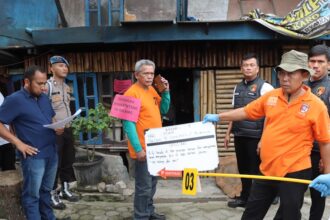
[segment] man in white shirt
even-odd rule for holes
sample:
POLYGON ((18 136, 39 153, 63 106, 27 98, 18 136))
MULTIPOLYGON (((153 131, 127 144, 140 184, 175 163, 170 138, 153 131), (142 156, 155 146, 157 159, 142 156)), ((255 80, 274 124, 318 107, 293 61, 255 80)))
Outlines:
MULTIPOLYGON (((4 171, 7 170, 15 170, 15 150, 11 143, 10 143, 2 138, 0 138, 0 170, 4 171)), ((4 97, 0 91, 0 106, 1 106, 4 100, 4 97)), ((7 128, 10 126, 6 125, 7 128)))

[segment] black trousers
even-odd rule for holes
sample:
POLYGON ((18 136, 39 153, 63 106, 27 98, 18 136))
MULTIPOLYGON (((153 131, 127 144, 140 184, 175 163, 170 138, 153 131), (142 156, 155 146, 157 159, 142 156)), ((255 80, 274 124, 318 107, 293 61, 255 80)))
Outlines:
MULTIPOLYGON (((249 199, 244 212, 242 216, 242 220, 262 220, 266 214, 275 197, 279 194, 280 200, 280 206, 274 220, 301 220, 301 214, 300 210, 303 204, 304 194, 307 189, 308 185, 304 184, 277 181, 255 180, 253 183, 249 199)), ((291 173, 289 173, 284 177, 303 179, 310 179, 312 174, 311 168, 291 173)))
MULTIPOLYGON (((321 197, 321 193, 314 189, 315 188, 310 188, 311 200, 310 216, 309 219, 312 220, 321 220, 322 218, 325 207, 325 203, 326 199, 325 197, 321 197)), ((321 158, 319 152, 312 151, 311 155, 312 167, 312 180, 321 174, 319 170, 319 162, 321 158)))
MULTIPOLYGON (((237 160, 238 170, 240 174, 258 174, 259 172, 260 159, 256 151, 257 150, 257 146, 260 139, 255 138, 241 137, 237 137, 235 136, 234 140, 236 156, 237 160)), ((241 199, 247 201, 250 193, 252 183, 252 179, 248 179, 242 178, 241 181, 242 184, 241 199)))
POLYGON ((16 161, 15 148, 11 145, 13 144, 8 143, 0 146, 0 170, 4 171, 7 170, 15 170, 15 159, 16 161))
POLYGON ((74 141, 72 130, 71 128, 65 128, 65 129, 62 135, 57 135, 56 137, 56 141, 58 153, 58 168, 56 177, 54 185, 54 189, 58 188, 57 187, 58 177, 59 177, 62 183, 65 182, 70 182, 75 181, 75 177, 72 165, 73 164, 75 160, 75 156, 74 141))

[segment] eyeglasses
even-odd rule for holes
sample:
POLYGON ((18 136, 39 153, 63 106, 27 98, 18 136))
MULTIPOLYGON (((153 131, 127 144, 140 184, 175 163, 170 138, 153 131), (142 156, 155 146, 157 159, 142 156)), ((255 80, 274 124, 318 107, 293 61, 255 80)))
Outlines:
POLYGON ((146 76, 154 76, 154 72, 140 72, 141 75, 146 76))

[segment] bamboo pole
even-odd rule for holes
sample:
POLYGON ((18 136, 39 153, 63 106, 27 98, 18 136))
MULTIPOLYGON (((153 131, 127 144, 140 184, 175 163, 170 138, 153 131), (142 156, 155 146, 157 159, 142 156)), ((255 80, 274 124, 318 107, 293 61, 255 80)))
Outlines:
POLYGON ((203 94, 202 92, 203 100, 203 115, 207 114, 206 113, 207 105, 207 76, 206 71, 203 71, 203 92, 202 90, 203 94))

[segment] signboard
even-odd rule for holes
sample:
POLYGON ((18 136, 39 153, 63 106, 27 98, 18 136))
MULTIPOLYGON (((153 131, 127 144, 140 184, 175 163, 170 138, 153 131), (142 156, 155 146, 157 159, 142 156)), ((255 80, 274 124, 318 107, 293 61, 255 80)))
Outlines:
POLYGON ((112 104, 112 106, 109 115, 117 118, 130 121, 137 122, 140 110, 141 105, 141 101, 140 100, 133 97, 126 96, 120 95, 116 95, 112 104))
POLYGON ((197 123, 192 123, 152 129, 148 130, 145 135, 148 170, 151 175, 157 176, 161 170, 175 170, 182 171, 184 168, 193 167, 199 171, 203 171, 215 169, 218 165, 219 161, 216 139, 215 127, 212 123, 208 123, 196 122, 197 123))
POLYGON ((283 18, 272 15, 265 14, 256 9, 250 12, 248 19, 252 19, 261 24, 279 33, 292 37, 302 39, 311 39, 326 35, 330 33, 330 28, 329 24, 330 18, 330 7, 328 6, 329 2, 328 0, 302 0, 288 15, 283 18))

